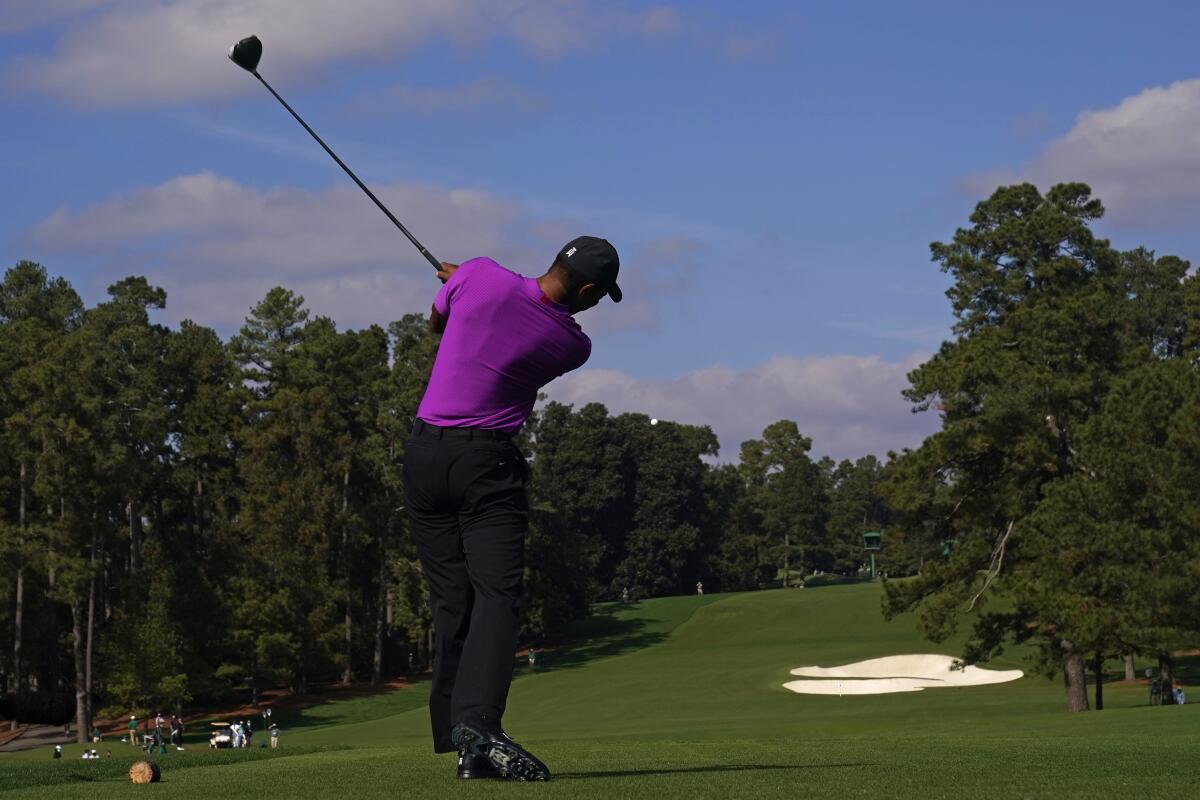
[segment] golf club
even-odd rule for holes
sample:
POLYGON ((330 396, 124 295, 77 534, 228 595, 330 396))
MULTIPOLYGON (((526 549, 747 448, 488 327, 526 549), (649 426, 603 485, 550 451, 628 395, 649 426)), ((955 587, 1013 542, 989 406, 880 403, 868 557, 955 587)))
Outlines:
POLYGON ((256 77, 349 176, 437 270, 441 270, 440 262, 434 257, 318 135, 257 71, 257 67, 262 56, 262 44, 258 37, 253 35, 241 40, 231 47, 228 56, 233 62, 256 77))

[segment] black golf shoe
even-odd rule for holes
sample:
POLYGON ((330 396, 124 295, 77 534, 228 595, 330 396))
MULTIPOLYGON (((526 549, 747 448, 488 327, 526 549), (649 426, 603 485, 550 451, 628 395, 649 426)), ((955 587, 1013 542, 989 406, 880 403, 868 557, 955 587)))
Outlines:
POLYGON ((545 781, 551 778, 548 768, 537 758, 514 741, 498 727, 472 722, 455 724, 451 732, 451 738, 464 757, 478 756, 486 759, 502 777, 512 780, 525 781, 545 781))
POLYGON ((458 755, 457 775, 458 779, 495 779, 503 777, 487 757, 467 753, 458 755))

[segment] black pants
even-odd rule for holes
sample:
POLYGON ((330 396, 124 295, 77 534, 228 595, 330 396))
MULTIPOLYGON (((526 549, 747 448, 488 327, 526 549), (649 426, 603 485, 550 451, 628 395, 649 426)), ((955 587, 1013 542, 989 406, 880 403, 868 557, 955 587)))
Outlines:
POLYGON ((449 732, 454 723, 466 720, 500 724, 512 678, 518 631, 524 555, 524 539, 528 524, 526 489, 528 473, 524 458, 507 436, 489 430, 441 428, 418 421, 407 446, 404 464, 405 504, 411 530, 430 589, 435 632, 435 646, 430 710, 435 752, 454 751, 449 732))

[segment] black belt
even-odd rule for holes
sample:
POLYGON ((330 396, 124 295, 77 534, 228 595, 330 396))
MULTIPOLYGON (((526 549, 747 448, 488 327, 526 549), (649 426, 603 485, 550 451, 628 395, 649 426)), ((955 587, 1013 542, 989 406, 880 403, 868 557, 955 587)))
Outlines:
POLYGON ((446 427, 434 425, 417 418, 413 425, 413 436, 421 435, 442 438, 471 440, 478 439, 505 441, 511 441, 511 434, 502 430, 472 427, 446 427))

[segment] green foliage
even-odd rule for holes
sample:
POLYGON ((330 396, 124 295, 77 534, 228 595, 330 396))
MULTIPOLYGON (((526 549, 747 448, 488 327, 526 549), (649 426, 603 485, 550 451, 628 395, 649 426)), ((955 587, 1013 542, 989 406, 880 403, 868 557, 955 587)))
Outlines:
POLYGON ((943 428, 900 459, 885 484, 885 495, 897 513, 901 536, 926 555, 937 541, 948 542, 949 556, 925 564, 916 580, 888 584, 885 612, 919 610, 926 633, 938 640, 951 635, 967 609, 993 607, 975 619, 968 660, 999 651, 1005 641, 1035 639, 1045 663, 1058 662, 1068 673, 1068 696, 1072 709, 1087 707, 1080 680, 1083 654, 1114 652, 1133 643, 1126 630, 1132 610, 1150 599, 1161 615, 1182 614, 1151 587, 1188 579, 1181 562, 1163 561, 1153 519, 1141 497, 1156 505, 1166 499, 1128 482, 1128 469, 1173 463, 1163 451, 1142 452, 1138 465, 1129 461, 1146 429, 1098 439, 1107 412, 1127 419, 1150 402, 1146 383, 1122 384, 1122 375, 1162 361, 1182 358, 1193 324, 1184 301, 1190 290, 1186 262, 1140 250, 1120 254, 1089 230, 1104 210, 1084 184, 1055 185, 1045 196, 1026 184, 1001 188, 975 208, 969 228, 958 230, 952 242, 932 244, 933 257, 955 281, 947 293, 957 320, 953 339, 911 374, 906 396, 920 409, 938 409, 943 428), (1156 562, 1131 563, 1130 553, 1155 553, 1156 562), (1125 460, 1121 470, 1100 470, 1101 463, 1125 460))
MULTIPOLYGON (((953 339, 910 375, 909 400, 942 414, 942 431, 896 459, 818 460, 799 424, 781 419, 741 446, 739 464, 716 464, 719 443, 709 428, 610 412, 599 404, 543 406, 517 439, 533 470, 526 581, 526 637, 557 639, 601 600, 692 594, 700 580, 708 592, 853 578, 863 567, 862 531, 884 529, 881 568, 909 580, 888 582, 885 609, 892 617, 916 609, 929 636, 950 640, 964 618, 972 625, 960 646, 974 660, 1019 642, 1048 669, 1130 649, 1162 656, 1196 642, 1197 531, 1200 515, 1192 497, 1200 455, 1194 370, 1200 346, 1200 284, 1185 261, 1141 248, 1120 254, 1091 232, 1103 209, 1084 185, 1066 183, 1043 195, 1030 185, 1003 187, 975 209, 970 226, 931 250, 952 281, 953 339)), ((22 645, 0 663, 0 681, 18 688, 80 686, 77 717, 85 722, 93 703, 183 706, 284 684, 303 692, 311 682, 382 677, 407 670, 409 652, 423 665, 431 621, 425 583, 406 525, 400 464, 439 343, 419 314, 353 332, 308 312, 302 298, 279 286, 268 292, 230 342, 190 321, 173 330, 155 322, 166 293, 137 276, 114 283, 107 300, 87 310, 68 284, 23 261, 0 281, 0 587, 24 603, 0 606, 0 639, 22 645)))
POLYGON ((624 414, 612 418, 601 404, 588 404, 578 410, 552 401, 531 423, 529 447, 533 468, 531 529, 528 549, 526 633, 537 636, 554 635, 568 622, 584 615, 591 600, 619 598, 625 590, 638 597, 691 593, 697 580, 708 580, 712 574, 710 561, 720 542, 720 511, 715 512, 707 492, 709 467, 703 459, 716 455, 717 442, 710 429, 664 421, 653 426, 644 414, 624 414))
MULTIPOLYGON (((420 315, 408 315, 387 327, 341 332, 329 318, 311 318, 302 298, 280 287, 269 291, 227 345, 213 331, 185 320, 175 331, 153 322, 167 296, 139 277, 111 285, 107 301, 85 311, 68 285, 25 262, 10 271, 0 291, 0 363, 7 369, 0 390, 6 448, 0 449, 0 530, 6 588, 20 575, 40 604, 23 606, 26 624, 48 625, 62 635, 28 638, 19 663, 40 664, 39 683, 60 684, 70 665, 85 684, 89 649, 97 651, 94 682, 84 688, 81 714, 89 713, 92 692, 106 704, 176 705, 284 683, 302 692, 310 682, 402 670, 412 649, 423 663, 430 623, 427 592, 403 514, 402 454, 438 345, 420 315), (17 525, 22 485, 26 495, 26 524, 17 525)), ((709 588, 770 583, 783 549, 796 550, 798 562, 825 563, 836 548, 820 541, 826 491, 820 469, 805 455, 769 477, 772 492, 751 496, 742 467, 712 466, 718 443, 709 429, 666 422, 654 426, 640 413, 613 417, 596 403, 575 410, 551 402, 530 422, 520 440, 534 468, 527 580, 527 636, 553 636, 584 615, 595 598, 693 593, 696 580, 709 588)), ((791 422, 770 428, 768 449, 809 448, 791 422)), ((11 632, 17 617, 10 612, 0 623, 11 632)))
POLYGON ((1128 651, 1168 654, 1200 640, 1200 614, 1193 599, 1200 582, 1200 542, 1195 535, 1200 514, 1195 488, 1200 469, 1200 373, 1183 358, 1148 363, 1125 376, 1112 388, 1099 412, 1080 431, 1078 456, 1083 468, 1051 488, 1031 521, 1032 534, 1026 550, 1030 561, 1028 586, 1021 591, 1028 603, 1039 609, 1057 609, 1057 615, 1040 615, 1041 625, 1053 625, 1089 651, 1116 654, 1128 651))
POLYGON ((120 707, 179 712, 192 698, 182 656, 182 635, 169 611, 171 600, 171 589, 161 579, 152 581, 140 597, 127 608, 119 612, 105 639, 102 656, 107 692, 111 702, 120 707))
POLYGON ((800 434, 797 424, 789 420, 782 420, 766 427, 761 440, 742 442, 739 470, 743 491, 740 517, 750 549, 754 553, 753 578, 757 585, 767 585, 778 582, 785 586, 792 582, 791 572, 797 568, 802 575, 820 565, 829 566, 826 526, 829 510, 828 483, 826 473, 809 457, 812 441, 800 434))

